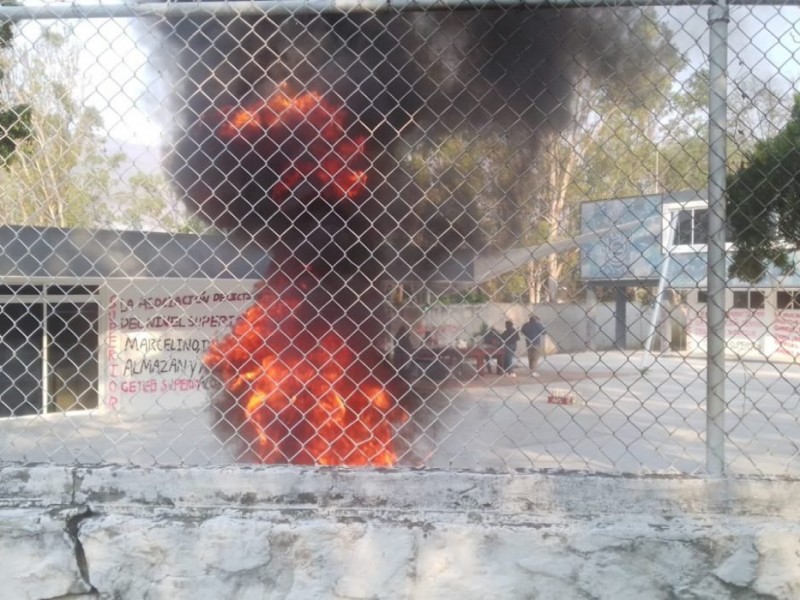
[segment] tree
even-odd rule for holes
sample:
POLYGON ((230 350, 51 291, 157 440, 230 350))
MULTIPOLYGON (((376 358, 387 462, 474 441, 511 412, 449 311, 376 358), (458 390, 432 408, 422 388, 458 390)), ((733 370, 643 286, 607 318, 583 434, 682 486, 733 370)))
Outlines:
MULTIPOLYGON (((538 246, 577 234, 576 208, 581 201, 638 194, 652 189, 657 170, 657 135, 664 127, 659 117, 670 104, 676 75, 686 64, 671 42, 672 33, 656 20, 652 12, 644 11, 625 25, 624 35, 615 41, 614 68, 604 73, 596 68, 580 68, 571 74, 573 88, 569 109, 571 117, 563 126, 547 126, 528 131, 522 122, 507 130, 496 124, 474 131, 461 130, 445 139, 426 139, 411 151, 404 169, 413 174, 422 196, 413 208, 418 220, 412 230, 421 254, 433 248, 440 254, 466 248, 476 253, 502 252, 516 246, 538 246)), ((484 286, 495 300, 517 300, 526 295, 532 303, 545 298, 554 303, 565 271, 576 264, 575 252, 569 255, 552 255, 484 286)))
POLYGON ((125 187, 114 194, 115 203, 120 207, 113 225, 127 227, 140 230, 161 230, 177 233, 201 233, 208 230, 209 226, 196 217, 188 215, 185 207, 180 204, 175 195, 174 188, 170 185, 162 171, 152 173, 135 173, 127 179, 125 187))
POLYGON ((777 134, 756 144, 754 149, 746 155, 746 162, 729 177, 727 192, 728 200, 728 217, 735 250, 732 259, 730 274, 744 280, 754 282, 760 279, 772 264, 786 272, 792 268, 790 252, 800 244, 800 95, 797 95, 788 121, 777 134))
MULTIPOLYGON (((679 87, 671 98, 668 112, 663 124, 664 133, 659 142, 660 171, 659 175, 660 187, 666 190, 703 189, 707 186, 708 170, 708 117, 709 85, 708 70, 702 69, 695 73, 679 87)), ((746 72, 732 81, 727 98, 728 108, 728 129, 727 158, 732 170, 738 165, 745 161, 757 142, 776 134, 788 117, 790 108, 786 102, 786 94, 781 92, 771 80, 761 81, 752 73, 746 72)))
MULTIPOLYGON (((124 157, 120 152, 108 152, 101 111, 87 103, 89 85, 80 63, 81 48, 69 28, 61 24, 26 32, 25 40, 6 46, 0 54, 0 64, 6 76, 0 81, 0 103, 24 107, 23 119, 13 121, 5 131, 25 134, 13 140, 13 160, 5 160, 0 171, 0 187, 4 209, 0 222, 18 225, 68 227, 99 227, 149 229, 172 231, 204 231, 204 227, 181 211, 161 172, 137 173, 124 178, 121 167, 124 157)), ((6 157, 4 139, 0 135, 0 159, 6 157)), ((0 113, 0 127, 4 126, 4 113, 0 113)))
MULTIPOLYGON (((25 103, 2 103, 0 107, 0 166, 5 166, 12 158, 19 142, 27 137, 30 131, 30 106, 25 103)), ((11 22, 0 23, 0 51, 6 51, 12 44, 14 33, 11 22)), ((6 71, 4 67, 0 71, 0 82, 5 76, 6 71)), ((13 2, 0 2, 0 5, 7 6, 17 4, 13 2)))
MULTIPOLYGON (((736 248, 731 274, 750 281, 759 279, 771 263, 786 269, 790 267, 787 240, 796 245, 799 219, 792 199, 794 180, 798 165, 794 164, 790 140, 800 125, 790 123, 781 129, 789 114, 784 95, 772 81, 761 81, 750 72, 733 81, 728 97, 728 115, 729 131, 727 153, 729 165, 743 165, 730 177, 729 198, 729 220, 736 248)), ((662 95, 663 101, 640 113, 630 108, 620 111, 605 109, 597 111, 608 124, 596 135, 597 143, 587 154, 580 186, 588 197, 602 198, 689 189, 702 190, 708 185, 708 112, 709 80, 707 70, 699 70, 681 84, 662 95), (654 127, 644 126, 649 120, 654 127)))
MULTIPOLYGON (((674 82, 687 63, 672 43, 673 33, 655 18, 654 13, 645 11, 625 29, 629 38, 619 43, 619 51, 625 55, 617 69, 601 79, 589 71, 576 83, 571 112, 573 117, 566 127, 549 135, 544 141, 537 165, 537 175, 543 183, 541 192, 542 220, 537 243, 546 243, 576 235, 578 227, 577 207, 580 202, 641 194, 658 188, 660 184, 659 143, 666 130, 662 115, 669 110, 674 94, 674 82)), ((542 294, 551 302, 556 301, 565 273, 574 273, 577 262, 576 251, 560 255, 554 254, 527 267, 531 301, 538 301, 542 294)))
MULTIPOLYGON (((539 143, 495 128, 485 128, 480 133, 464 129, 443 140, 424 140, 409 154, 403 165, 404 170, 414 175, 415 183, 420 192, 419 199, 413 205, 413 218, 406 217, 402 228, 417 249, 417 253, 432 258, 433 263, 440 263, 453 253, 464 252, 473 257, 483 253, 500 253, 517 245, 538 243, 547 239, 548 226, 552 226, 551 209, 543 200, 546 183, 537 166, 539 143)), ((525 279, 513 274, 485 284, 484 290, 494 301, 517 300, 520 294, 518 282, 525 279)))
POLYGON ((46 28, 27 46, 15 45, 7 49, 3 56, 4 62, 9 68, 0 88, 0 95, 7 104, 24 104, 29 106, 28 136, 18 145, 15 157, 0 173, 0 184, 4 197, 3 220, 7 223, 40 226, 89 226, 106 223, 110 215, 107 204, 114 182, 114 171, 121 161, 121 155, 106 153, 101 132, 102 120, 98 110, 85 104, 86 90, 79 65, 79 49, 65 28, 46 28))

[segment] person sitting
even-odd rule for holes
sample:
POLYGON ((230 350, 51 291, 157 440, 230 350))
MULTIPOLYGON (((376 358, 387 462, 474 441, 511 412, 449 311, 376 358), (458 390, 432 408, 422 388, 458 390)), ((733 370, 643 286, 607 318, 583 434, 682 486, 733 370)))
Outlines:
POLYGON ((496 370, 498 374, 502 371, 502 359, 500 350, 503 346, 503 341, 499 333, 491 327, 483 336, 481 343, 482 349, 484 350, 486 358, 486 368, 488 373, 492 374, 492 362, 495 361, 496 365, 496 370))
POLYGON ((512 321, 508 320, 505 323, 505 329, 500 335, 503 342, 503 352, 501 358, 501 368, 503 373, 515 376, 512 371, 514 358, 519 339, 519 334, 515 328, 512 321))

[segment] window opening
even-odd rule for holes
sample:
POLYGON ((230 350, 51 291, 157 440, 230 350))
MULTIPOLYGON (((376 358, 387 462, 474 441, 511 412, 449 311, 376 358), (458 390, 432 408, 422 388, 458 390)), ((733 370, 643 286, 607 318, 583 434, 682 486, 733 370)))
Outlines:
POLYGON ((3 286, 0 289, 0 328, 0 418, 96 408, 98 404, 99 352, 99 305, 92 295, 98 288, 89 286, 3 286))
POLYGON ((97 351, 99 335, 97 327, 98 319, 98 307, 96 303, 82 303, 62 302, 51 306, 47 319, 47 391, 48 411, 84 410, 97 407, 98 367, 97 351))
POLYGON ((778 310, 793 309, 795 310, 800 309, 800 292, 794 291, 778 291, 776 302, 778 310))
POLYGON ((682 210, 677 215, 674 241, 674 245, 706 245, 708 242, 708 209, 703 208, 682 210))
POLYGON ((764 308, 765 304, 765 293, 758 291, 733 291, 733 308, 760 309, 764 308))
POLYGON ((42 304, 7 303, 0 305, 0 367, 0 417, 32 415, 42 412, 42 384, 43 360, 41 344, 43 333, 42 304))

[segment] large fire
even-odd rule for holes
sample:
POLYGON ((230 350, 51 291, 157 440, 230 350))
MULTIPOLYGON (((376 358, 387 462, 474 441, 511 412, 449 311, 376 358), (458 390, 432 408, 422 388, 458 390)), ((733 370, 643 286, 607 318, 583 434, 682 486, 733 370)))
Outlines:
POLYGON ((206 117, 219 122, 216 133, 219 138, 226 141, 241 140, 256 147, 266 141, 273 150, 265 150, 265 156, 279 181, 267 192, 274 201, 279 202, 288 198, 301 183, 312 184, 321 198, 333 203, 348 199, 356 200, 364 196, 367 191, 366 171, 370 163, 366 150, 367 135, 357 131, 357 123, 353 126, 353 117, 346 108, 327 100, 318 93, 312 92, 291 95, 283 88, 267 99, 253 101, 242 107, 226 107, 206 117))
MULTIPOLYGON (((241 315, 228 335, 212 343, 203 361, 222 387, 222 398, 216 400, 217 407, 247 447, 246 453, 265 463, 288 463, 314 465, 389 466, 399 460, 393 445, 397 427, 407 416, 398 405, 393 372, 374 340, 381 326, 366 294, 357 289, 346 289, 348 278, 334 276, 317 262, 308 265, 294 257, 275 260, 253 305, 241 315)), ((289 197, 305 202, 358 203, 369 193, 366 173, 369 167, 367 139, 346 109, 311 91, 293 95, 282 89, 270 97, 238 108, 218 110, 205 118, 213 120, 216 135, 225 142, 249 144, 265 153, 264 160, 275 176, 266 192, 278 210, 289 197)))

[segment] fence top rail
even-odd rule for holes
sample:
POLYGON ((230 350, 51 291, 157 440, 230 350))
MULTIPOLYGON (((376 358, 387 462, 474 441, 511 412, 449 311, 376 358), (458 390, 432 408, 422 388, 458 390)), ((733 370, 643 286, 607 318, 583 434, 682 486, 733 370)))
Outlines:
MULTIPOLYGON (((725 4, 724 0, 251 0, 234 0, 230 1, 188 2, 160 2, 91 4, 0 6, 0 21, 15 21, 39 19, 83 19, 110 18, 203 16, 230 17, 252 14, 266 14, 272 16, 283 16, 307 13, 390 12, 507 8, 535 7, 548 8, 604 8, 674 6, 713 6, 725 4)), ((800 0, 730 0, 727 5, 768 6, 800 6, 800 0)))

